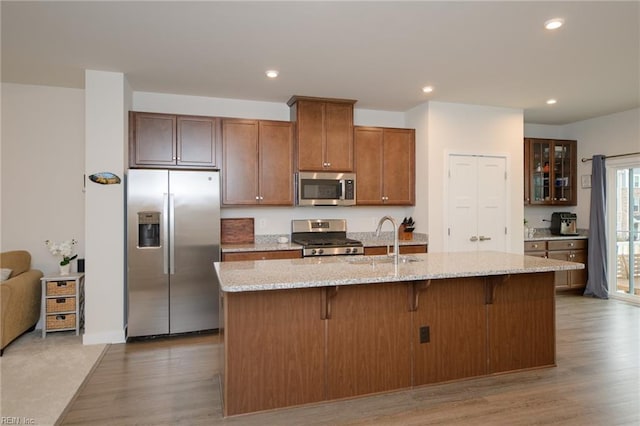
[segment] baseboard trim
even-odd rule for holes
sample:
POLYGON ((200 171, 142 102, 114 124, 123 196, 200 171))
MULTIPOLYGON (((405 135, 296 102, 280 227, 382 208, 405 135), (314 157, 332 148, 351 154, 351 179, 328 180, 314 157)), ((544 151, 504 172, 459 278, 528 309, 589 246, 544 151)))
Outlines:
POLYGON ((102 344, 106 344, 125 343, 125 330, 118 330, 116 331, 105 332, 99 333, 87 333, 83 334, 83 345, 102 344))

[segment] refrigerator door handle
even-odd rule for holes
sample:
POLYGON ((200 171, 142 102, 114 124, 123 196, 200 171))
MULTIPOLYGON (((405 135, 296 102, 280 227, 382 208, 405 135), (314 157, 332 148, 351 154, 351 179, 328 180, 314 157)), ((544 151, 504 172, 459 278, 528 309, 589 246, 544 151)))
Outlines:
POLYGON ((163 213, 164 217, 162 221, 163 231, 163 239, 162 243, 163 251, 163 272, 165 275, 169 273, 168 267, 169 265, 168 256, 169 258, 169 250, 168 241, 169 243, 168 235, 169 205, 169 198, 167 193, 163 193, 163 213))
POLYGON ((169 250, 169 267, 171 275, 175 274, 175 251, 174 247, 175 237, 175 211, 174 194, 169 192, 169 241, 170 245, 169 250))

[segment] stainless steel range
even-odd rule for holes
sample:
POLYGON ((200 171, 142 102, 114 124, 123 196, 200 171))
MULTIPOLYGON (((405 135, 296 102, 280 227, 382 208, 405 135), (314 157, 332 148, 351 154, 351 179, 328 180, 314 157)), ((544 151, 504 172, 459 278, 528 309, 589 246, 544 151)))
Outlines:
POLYGON ((303 245, 303 257, 318 256, 345 255, 360 255, 364 254, 364 250, 362 242, 352 239, 346 237, 346 220, 342 219, 310 219, 306 220, 292 220, 292 225, 291 242, 303 245))

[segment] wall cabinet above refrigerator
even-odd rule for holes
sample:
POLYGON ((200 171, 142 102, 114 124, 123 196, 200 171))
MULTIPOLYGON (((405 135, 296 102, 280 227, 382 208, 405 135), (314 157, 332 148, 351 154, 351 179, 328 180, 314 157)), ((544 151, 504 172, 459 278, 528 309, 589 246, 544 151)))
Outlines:
POLYGON ((215 169, 219 168, 219 150, 217 146, 218 135, 217 117, 189 116, 166 114, 135 112, 131 111, 129 117, 129 163, 131 168, 215 169))
POLYGON ((525 138, 524 143, 524 180, 525 184, 524 193, 524 205, 560 205, 573 206, 577 205, 577 181, 576 177, 577 163, 577 140, 557 140, 525 138))

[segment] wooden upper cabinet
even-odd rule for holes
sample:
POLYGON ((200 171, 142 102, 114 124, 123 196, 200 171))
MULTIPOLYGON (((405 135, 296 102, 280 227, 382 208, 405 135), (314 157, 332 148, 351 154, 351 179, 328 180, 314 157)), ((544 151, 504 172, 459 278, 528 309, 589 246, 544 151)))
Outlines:
POLYGON ((525 138, 524 143, 524 167, 525 179, 524 192, 525 196, 524 205, 566 205, 573 206, 577 205, 577 140, 560 140, 525 138))
POLYGON ((138 113, 130 112, 130 164, 132 167, 139 166, 160 166, 167 167, 176 164, 176 115, 138 113))
POLYGON ((177 165, 210 168, 215 168, 217 164, 216 157, 216 119, 208 117, 199 117, 177 116, 177 165))
POLYGON ((259 169, 260 205, 294 205, 294 181, 293 158, 294 149, 293 136, 293 123, 276 121, 259 121, 259 169))
POLYGON ((147 168, 179 168, 202 169, 215 169, 219 168, 217 153, 217 119, 212 117, 182 116, 178 115, 135 112, 130 112, 129 118, 130 138, 130 154, 129 159, 130 167, 147 168))
POLYGON ((222 186, 222 203, 229 205, 257 204, 259 195, 258 181, 259 177, 258 164, 258 121, 254 120, 228 119, 222 119, 222 148, 223 156, 221 182, 222 186))
POLYGON ((287 102, 291 109, 291 121, 296 122, 297 162, 298 171, 341 171, 348 172, 353 171, 353 106, 356 101, 350 100, 318 98, 294 96, 287 102))
POLYGON ((222 119, 222 127, 223 162, 222 169, 222 204, 227 205, 293 205, 293 127, 291 122, 232 119, 222 119))
POLYGON ((356 127, 354 132, 355 158, 357 205, 415 205, 415 131, 411 129, 403 129, 368 127, 356 127))

